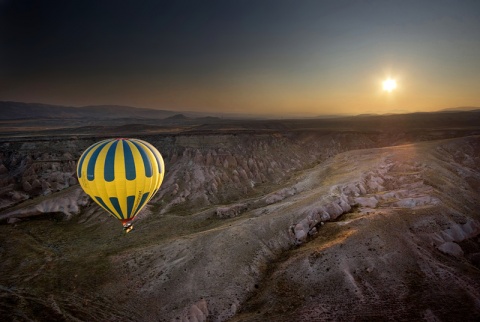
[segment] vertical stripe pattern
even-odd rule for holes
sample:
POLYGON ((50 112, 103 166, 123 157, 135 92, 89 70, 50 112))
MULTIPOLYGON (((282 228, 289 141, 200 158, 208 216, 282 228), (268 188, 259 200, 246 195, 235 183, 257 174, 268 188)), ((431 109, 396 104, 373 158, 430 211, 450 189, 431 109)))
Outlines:
POLYGON ((164 177, 164 161, 159 151, 150 144, 142 140, 121 138, 123 139, 111 139, 98 142, 87 148, 78 161, 77 172, 80 185, 87 194, 106 211, 121 220, 133 219, 138 212, 143 208, 159 189, 164 177))

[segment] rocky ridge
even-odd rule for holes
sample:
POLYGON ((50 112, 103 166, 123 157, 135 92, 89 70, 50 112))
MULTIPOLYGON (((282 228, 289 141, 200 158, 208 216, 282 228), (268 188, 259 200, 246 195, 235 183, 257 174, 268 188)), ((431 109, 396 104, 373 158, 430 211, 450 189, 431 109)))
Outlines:
MULTIPOLYGON (((343 134, 318 137, 291 138, 277 134, 254 137, 227 135, 160 137, 152 137, 147 139, 162 152, 168 171, 161 189, 154 198, 154 202, 162 201, 162 213, 187 208, 220 204, 254 194, 263 193, 266 189, 256 189, 260 184, 278 184, 293 173, 345 150, 374 146, 368 136, 360 140, 347 143, 353 139, 343 134)), ((76 176, 76 161, 84 150, 99 139, 48 140, 42 139, 28 142, 4 142, 0 151, 0 210, 8 208, 39 196, 46 196, 78 184, 76 176)))

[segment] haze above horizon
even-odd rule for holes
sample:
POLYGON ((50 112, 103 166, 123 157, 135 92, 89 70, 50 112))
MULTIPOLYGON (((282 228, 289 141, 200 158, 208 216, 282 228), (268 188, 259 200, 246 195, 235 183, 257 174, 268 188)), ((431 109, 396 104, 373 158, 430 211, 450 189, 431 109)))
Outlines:
POLYGON ((86 0, 81 2, 0 0, 0 100, 77 106, 92 105, 124 105, 167 110, 288 116, 300 116, 434 111, 457 106, 480 106, 480 36, 480 2, 463 0, 408 1, 249 1, 98 1, 86 0), (386 79, 395 80, 395 90, 381 90, 386 79))

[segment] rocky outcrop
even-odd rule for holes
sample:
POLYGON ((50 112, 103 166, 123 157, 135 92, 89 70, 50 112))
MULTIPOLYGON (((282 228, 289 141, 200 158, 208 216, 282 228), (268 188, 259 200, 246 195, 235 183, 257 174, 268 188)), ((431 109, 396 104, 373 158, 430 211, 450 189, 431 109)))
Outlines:
POLYGON ((40 196, 46 196, 78 184, 76 177, 76 161, 80 155, 82 146, 78 147, 75 143, 69 142, 52 140, 51 142, 40 141, 23 143, 17 142, 7 142, 2 145, 0 151, 0 210, 5 209, 22 201, 40 196))
POLYGON ((331 190, 330 196, 322 198, 322 206, 310 206, 303 210, 305 218, 291 227, 297 245, 307 241, 308 237, 317 233, 319 224, 334 220, 351 211, 362 213, 377 212, 383 209, 389 209, 393 207, 404 208, 413 208, 433 206, 439 204, 440 200, 434 196, 433 188, 425 184, 421 178, 426 167, 418 164, 413 165, 392 161, 389 156, 384 156, 376 165, 374 169, 362 174, 358 181, 334 186, 331 190))
POLYGON ((87 205, 90 201, 88 197, 79 186, 76 186, 36 203, 30 203, 30 205, 25 205, 0 213, 0 222, 5 221, 10 224, 19 222, 22 219, 45 215, 62 215, 61 219, 69 219, 72 215, 80 213, 81 208, 87 205))
MULTIPOLYGON (((278 184, 292 177, 295 172, 309 167, 343 151, 363 147, 371 147, 375 145, 367 135, 354 141, 345 134, 326 135, 322 136, 300 135, 295 136, 289 135, 276 134, 255 136, 243 135, 185 136, 177 136, 172 151, 166 151, 166 159, 169 161, 165 181, 154 201, 163 200, 164 205, 161 213, 167 213, 180 204, 188 207, 221 204, 261 193, 265 194, 265 188, 272 184, 278 184)), ((267 196, 265 202, 273 203, 286 196, 296 192, 284 190, 276 192, 267 196)), ((157 147, 163 143, 157 142, 157 147)))
POLYGON ((241 204, 235 204, 228 206, 221 207, 217 207, 215 211, 215 215, 219 218, 232 218, 237 216, 242 213, 248 209, 247 205, 243 203, 239 203, 241 204))

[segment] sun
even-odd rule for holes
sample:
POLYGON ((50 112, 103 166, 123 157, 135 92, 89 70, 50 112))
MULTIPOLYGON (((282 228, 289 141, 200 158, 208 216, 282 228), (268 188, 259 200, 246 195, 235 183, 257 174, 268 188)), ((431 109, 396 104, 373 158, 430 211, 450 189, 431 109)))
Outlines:
POLYGON ((396 80, 389 78, 383 81, 383 90, 388 92, 392 92, 397 86, 396 80))

